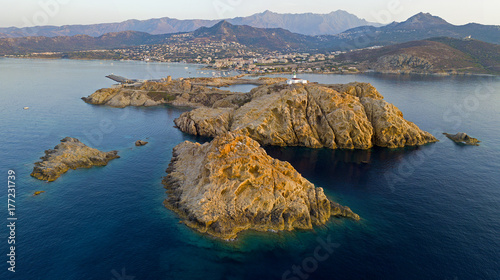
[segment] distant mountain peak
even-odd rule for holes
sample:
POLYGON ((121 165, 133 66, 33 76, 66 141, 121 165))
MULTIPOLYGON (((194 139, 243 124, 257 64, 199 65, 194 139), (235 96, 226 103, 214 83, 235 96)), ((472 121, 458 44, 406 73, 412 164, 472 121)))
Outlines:
POLYGON ((265 11, 260 14, 276 14, 276 13, 269 10, 265 10, 265 11))
POLYGON ((439 21, 448 23, 445 20, 437 16, 435 16, 429 13, 428 13, 421 12, 413 16, 408 19, 409 21, 413 20, 430 19, 439 21))
POLYGON ((338 9, 340 10, 332 11, 329 13, 328 13, 329 15, 336 14, 350 14, 350 13, 344 10, 338 9))
POLYGON ((220 27, 229 26, 234 26, 231 23, 226 20, 222 20, 220 21, 213 26, 214 27, 218 27, 216 28, 220 27))
POLYGON ((441 25, 450 25, 450 23, 449 23, 443 19, 437 16, 435 16, 431 15, 433 14, 421 12, 411 17, 407 20, 401 23, 400 22, 400 27, 405 26, 412 28, 417 29, 429 28, 430 26, 441 25))
POLYGON ((233 32, 235 28, 235 26, 227 21, 226 20, 222 20, 217 23, 211 27, 202 27, 194 31, 193 34, 198 37, 213 36, 226 36, 233 32))
POLYGON ((219 21, 217 24, 207 29, 212 30, 220 30, 231 29, 235 26, 226 20, 221 20, 223 21, 219 21))

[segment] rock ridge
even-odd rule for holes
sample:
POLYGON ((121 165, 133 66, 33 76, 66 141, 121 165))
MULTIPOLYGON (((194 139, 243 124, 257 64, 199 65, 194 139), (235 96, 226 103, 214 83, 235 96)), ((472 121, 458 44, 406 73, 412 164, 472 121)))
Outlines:
POLYGON ((84 102, 95 105, 105 105, 113 107, 122 108, 129 106, 156 106, 164 104, 171 104, 175 106, 192 107, 196 108, 201 107, 210 107, 217 102, 230 106, 237 107, 246 102, 248 98, 244 93, 237 93, 222 89, 223 87, 242 84, 268 85, 285 81, 285 78, 272 78, 264 77, 257 79, 242 79, 241 76, 218 78, 190 78, 186 79, 180 78, 175 80, 169 79, 158 81, 146 81, 137 85, 128 86, 124 85, 101 89, 86 97, 81 97, 84 102))

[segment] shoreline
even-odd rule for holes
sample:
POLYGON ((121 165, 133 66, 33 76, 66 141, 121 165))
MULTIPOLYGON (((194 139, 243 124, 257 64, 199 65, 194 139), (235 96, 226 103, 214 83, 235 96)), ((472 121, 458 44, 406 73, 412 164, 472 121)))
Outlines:
MULTIPOLYGON (((50 57, 30 57, 22 56, 2 55, 0 58, 13 59, 28 59, 51 60, 66 60, 89 61, 103 61, 126 62, 138 62, 149 63, 168 64, 191 65, 203 66, 199 70, 226 72, 236 72, 240 75, 244 75, 254 77, 272 75, 292 75, 293 71, 259 73, 247 73, 249 72, 235 69, 221 69, 205 67, 209 65, 200 63, 177 62, 150 61, 127 59, 119 59, 121 60, 101 58, 97 59, 89 58, 72 58, 50 57)), ((348 71, 336 71, 338 72, 327 71, 297 72, 297 74, 341 75, 355 75, 372 74, 398 76, 425 76, 448 77, 464 76, 495 77, 500 77, 500 74, 474 73, 451 73, 429 72, 429 73, 413 72, 382 71, 365 70, 365 71, 350 72, 348 71)))

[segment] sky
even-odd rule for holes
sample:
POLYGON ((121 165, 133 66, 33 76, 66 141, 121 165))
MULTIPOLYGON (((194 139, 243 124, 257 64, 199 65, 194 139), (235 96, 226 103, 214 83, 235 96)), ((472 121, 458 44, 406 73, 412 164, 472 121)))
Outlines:
POLYGON ((146 19, 164 17, 168 17, 180 19, 219 19, 250 15, 268 10, 280 13, 327 13, 338 10, 344 10, 371 22, 388 23, 394 21, 400 22, 420 12, 427 12, 440 17, 453 24, 460 25, 472 22, 491 25, 500 25, 500 0, 346 0, 207 0, 112 0, 0 0, 0 27, 24 27, 44 25, 92 24, 99 23, 119 22, 129 19, 146 19))

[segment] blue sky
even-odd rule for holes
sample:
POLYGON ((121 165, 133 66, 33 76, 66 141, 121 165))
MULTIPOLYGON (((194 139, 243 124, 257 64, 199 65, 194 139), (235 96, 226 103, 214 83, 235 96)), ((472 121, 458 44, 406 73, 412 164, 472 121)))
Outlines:
POLYGON ((283 13, 301 13, 305 12, 326 13, 340 9, 347 11, 369 21, 386 23, 392 21, 402 21, 419 12, 428 12, 441 17, 453 24, 465 24, 471 22, 500 25, 500 0, 494 0, 350 0, 280 0, 276 1, 268 0, 184 0, 178 1, 142 0, 0 0, 4 7, 0 11, 0 27, 46 25, 85 24, 115 22, 130 19, 145 19, 163 17, 169 17, 183 19, 197 18, 206 19, 218 19, 249 15, 267 10, 283 13))

